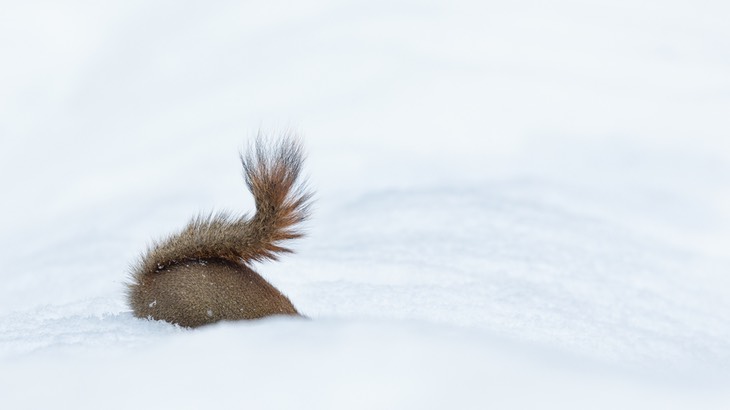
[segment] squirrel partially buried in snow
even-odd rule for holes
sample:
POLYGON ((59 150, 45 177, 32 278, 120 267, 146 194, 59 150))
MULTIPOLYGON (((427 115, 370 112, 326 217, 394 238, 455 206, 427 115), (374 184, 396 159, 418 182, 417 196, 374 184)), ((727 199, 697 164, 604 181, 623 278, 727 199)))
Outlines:
POLYGON ((254 319, 272 315, 300 315, 289 299, 251 268, 250 263, 267 259, 278 260, 278 254, 292 252, 289 248, 281 246, 282 241, 302 237, 302 232, 296 227, 308 217, 311 195, 300 179, 303 157, 302 145, 296 140, 287 136, 275 142, 267 142, 260 137, 246 155, 241 155, 245 183, 255 199, 256 213, 251 217, 220 213, 193 218, 183 230, 151 245, 132 270, 132 282, 128 284, 128 301, 136 317, 161 320, 187 327, 195 327, 223 320, 254 319))

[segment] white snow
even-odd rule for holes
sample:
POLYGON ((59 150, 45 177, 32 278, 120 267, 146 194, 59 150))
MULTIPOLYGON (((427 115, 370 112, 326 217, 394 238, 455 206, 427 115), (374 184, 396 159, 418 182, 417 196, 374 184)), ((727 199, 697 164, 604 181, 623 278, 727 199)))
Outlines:
POLYGON ((192 408, 432 409, 457 408, 730 408, 730 63, 730 3, 719 1, 381 1, 286 1, 262 2, 25 2, 5 3, 0 18, 0 227, 0 409, 192 408), (307 237, 293 244, 297 254, 255 268, 285 293, 310 320, 277 318, 191 330, 132 317, 124 300, 124 283, 129 267, 150 242, 177 230, 196 213, 221 210, 251 211, 254 205, 241 180, 238 153, 257 131, 301 130, 309 153, 307 169, 317 200, 307 237))

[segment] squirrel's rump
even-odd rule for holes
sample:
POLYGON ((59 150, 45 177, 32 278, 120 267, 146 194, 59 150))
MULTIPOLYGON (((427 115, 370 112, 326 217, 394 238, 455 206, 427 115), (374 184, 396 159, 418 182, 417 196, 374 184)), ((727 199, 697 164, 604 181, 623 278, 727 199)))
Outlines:
POLYGON ((257 212, 252 216, 233 217, 225 213, 193 218, 183 230, 151 245, 133 269, 127 289, 128 302, 136 317, 163 320, 183 326, 194 327, 223 320, 254 319, 276 314, 299 315, 290 300, 251 268, 249 262, 267 259, 276 260, 279 253, 293 251, 282 246, 281 241, 302 237, 302 233, 296 226, 308 217, 311 195, 300 180, 303 157, 303 151, 299 142, 292 137, 284 137, 272 143, 268 143, 259 137, 247 156, 241 156, 246 184, 254 196, 257 212))

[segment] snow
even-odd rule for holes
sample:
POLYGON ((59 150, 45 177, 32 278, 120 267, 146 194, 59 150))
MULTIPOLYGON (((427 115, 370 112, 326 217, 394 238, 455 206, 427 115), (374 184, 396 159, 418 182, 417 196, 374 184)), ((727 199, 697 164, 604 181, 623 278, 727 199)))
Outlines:
POLYGON ((730 189, 730 28, 726 21, 730 6, 720 1, 486 1, 314 1, 300 4, 276 0, 264 3, 107 1, 96 6, 77 1, 52 4, 31 1, 4 5, 0 18, 0 184, 3 194, 0 203, 0 408, 412 408, 730 408, 730 189), (226 209, 249 212, 254 205, 242 182, 238 153, 259 129, 272 133, 293 130, 303 133, 309 155, 306 166, 317 200, 307 237, 293 244, 297 254, 255 268, 285 293, 309 320, 277 318, 190 330, 132 317, 123 297, 128 268, 151 241, 177 230, 196 213, 226 209))

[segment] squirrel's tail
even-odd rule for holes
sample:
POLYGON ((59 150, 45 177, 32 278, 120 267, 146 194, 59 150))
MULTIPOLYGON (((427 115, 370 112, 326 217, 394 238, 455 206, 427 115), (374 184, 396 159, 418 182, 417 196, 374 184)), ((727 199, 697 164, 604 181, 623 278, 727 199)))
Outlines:
POLYGON ((235 217, 227 213, 219 213, 195 218, 180 232, 150 246, 134 270, 137 275, 157 272, 176 264, 194 260, 223 259, 238 263, 246 263, 268 259, 277 260, 279 253, 289 253, 291 249, 281 246, 282 241, 301 237, 303 233, 296 226, 307 218, 312 195, 300 179, 304 154, 300 143, 294 138, 284 137, 274 142, 266 143, 260 136, 246 155, 241 155, 245 181, 255 200, 256 212, 251 218, 246 215, 235 217))

